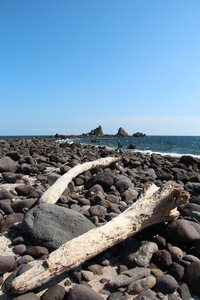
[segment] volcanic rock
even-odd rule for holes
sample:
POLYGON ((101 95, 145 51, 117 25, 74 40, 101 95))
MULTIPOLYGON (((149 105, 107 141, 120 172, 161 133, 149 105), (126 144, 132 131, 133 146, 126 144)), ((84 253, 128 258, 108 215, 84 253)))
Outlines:
POLYGON ((0 172, 11 172, 15 173, 19 167, 19 165, 13 160, 9 157, 7 156, 3 156, 5 157, 0 158, 0 172))
POLYGON ((41 297, 41 300, 61 300, 63 299, 65 294, 65 290, 62 286, 58 285, 53 285, 55 286, 52 286, 47 290, 45 292, 41 297))
POLYGON ((152 260, 155 264, 163 269, 167 269, 172 263, 172 259, 171 255, 168 251, 164 249, 165 250, 160 250, 156 251, 153 255, 153 259, 152 260))
POLYGON ((184 277, 185 282, 187 283, 189 287, 193 292, 195 294, 199 296, 200 296, 200 261, 195 261, 190 264, 190 265, 186 267, 184 277))
POLYGON ((116 136, 123 137, 128 136, 128 134, 121 126, 118 130, 118 131, 116 135, 116 136))
POLYGON ((13 199, 14 197, 14 195, 12 193, 5 189, 1 189, 0 192, 0 200, 5 199, 13 199))
POLYGON ((22 179, 22 175, 21 174, 17 174, 12 172, 6 172, 2 173, 3 178, 6 182, 11 183, 15 183, 20 180, 22 179))
POLYGON ((14 300, 38 300, 41 298, 34 293, 32 292, 30 293, 29 293, 16 297, 12 299, 14 300))
POLYGON ((146 277, 138 280, 129 285, 128 289, 128 293, 133 295, 136 294, 140 293, 142 291, 147 289, 151 289, 156 283, 156 278, 154 276, 150 275, 146 277))
POLYGON ((93 289, 88 286, 81 284, 77 285, 74 285, 69 291, 66 295, 66 300, 104 300, 104 298, 99 294, 93 290, 93 289))
POLYGON ((26 215, 23 223, 25 232, 27 231, 29 233, 30 237, 35 244, 44 246, 51 250, 54 250, 64 243, 86 232, 95 227, 88 219, 81 214, 73 210, 63 207, 55 205, 47 204, 39 204, 28 211, 26 215))
POLYGON ((157 278, 156 287, 155 285, 155 290, 156 292, 160 292, 164 294, 169 294, 174 292, 178 288, 178 284, 176 280, 170 275, 165 275, 162 277, 157 278))
POLYGON ((200 235, 200 224, 190 221, 182 219, 179 219, 172 222, 172 223, 167 226, 167 238, 172 241, 176 243, 192 243, 199 239, 200 235))
POLYGON ((157 251, 158 249, 158 248, 157 244, 148 241, 144 241, 137 250, 131 253, 130 253, 124 257, 125 263, 126 263, 130 266, 148 267, 146 266, 148 266, 152 257, 153 253, 157 251))
POLYGON ((90 131, 87 135, 94 136, 103 136, 103 132, 102 127, 100 124, 98 127, 90 131))
POLYGON ((0 274, 3 274, 7 272, 11 272, 13 269, 15 265, 15 260, 14 256, 8 256, 0 255, 0 274))

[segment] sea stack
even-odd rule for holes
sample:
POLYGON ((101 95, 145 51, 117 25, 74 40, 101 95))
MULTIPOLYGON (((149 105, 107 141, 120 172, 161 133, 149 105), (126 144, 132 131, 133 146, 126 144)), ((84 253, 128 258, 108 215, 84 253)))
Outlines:
POLYGON ((116 136, 121 137, 129 136, 128 135, 128 134, 121 126, 118 130, 117 134, 116 135, 116 136))
POLYGON ((102 127, 100 124, 98 127, 90 131, 87 135, 92 136, 103 136, 104 135, 103 132, 102 127))

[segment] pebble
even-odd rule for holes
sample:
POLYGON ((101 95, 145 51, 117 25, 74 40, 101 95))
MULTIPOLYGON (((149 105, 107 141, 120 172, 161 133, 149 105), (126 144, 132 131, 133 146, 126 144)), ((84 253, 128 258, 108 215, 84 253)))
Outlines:
POLYGON ((118 265, 118 271, 117 269, 118 273, 119 274, 120 274, 126 271, 128 271, 128 269, 126 265, 120 265, 122 264, 118 265))
POLYGON ((45 293, 41 296, 41 300, 60 300, 64 299, 65 294, 65 290, 62 286, 58 285, 54 285, 47 289, 47 291, 45 291, 45 293))
POLYGON ((102 270, 102 266, 98 264, 93 264, 88 266, 88 270, 90 271, 95 275, 102 275, 103 274, 102 270))
POLYGON ((119 274, 121 275, 118 275, 114 277, 109 280, 108 285, 110 288, 114 288, 114 289, 116 288, 125 287, 127 286, 133 281, 131 277, 123 274, 119 274))
POLYGON ((173 260, 173 261, 178 262, 181 260, 182 260, 183 256, 184 255, 182 250, 178 247, 170 245, 172 244, 167 244, 167 249, 171 255, 171 256, 173 260))
POLYGON ((34 260, 35 259, 31 256, 29 255, 25 255, 23 256, 18 259, 17 258, 16 265, 18 266, 24 264, 26 264, 34 260))
POLYGON ((128 289, 128 293, 132 295, 138 294, 145 289, 149 289, 153 288, 156 283, 156 278, 154 276, 150 275, 146 277, 138 280, 129 285, 128 289))
POLYGON ((176 280, 170 275, 167 274, 162 277, 157 278, 157 280, 156 284, 154 288, 156 292, 160 292, 164 294, 168 294, 172 293, 177 290, 178 286, 178 284, 176 280))
POLYGON ((164 249, 166 246, 166 239, 163 237, 158 235, 153 237, 153 242, 155 242, 158 246, 160 250, 164 249))
POLYGON ((172 259, 171 255, 168 251, 164 249, 165 250, 160 250, 156 251, 153 255, 152 261, 159 267, 164 270, 168 268, 172 263, 172 259))
POLYGON ((188 284, 182 283, 179 287, 182 300, 193 300, 193 298, 187 285, 188 284))
POLYGON ((199 296, 200 294, 200 261, 195 261, 193 262, 185 268, 184 280, 187 284, 193 293, 199 296))
POLYGON ((90 300, 104 300, 104 299, 101 295, 96 292, 91 288, 88 286, 81 284, 77 285, 75 285, 67 292, 65 297, 66 299, 67 300, 79 300, 83 299, 90 300))
POLYGON ((95 205, 91 207, 90 206, 89 212, 91 217, 97 216, 98 218, 102 217, 104 218, 107 212, 107 209, 104 207, 100 205, 95 205))
POLYGON ((25 245, 24 244, 21 244, 17 245, 13 247, 13 251, 15 254, 22 255, 26 250, 27 249, 25 245))
POLYGON ((123 293, 121 292, 115 292, 111 294, 107 299, 108 300, 127 300, 128 299, 127 296, 123 295, 123 293))
POLYGON ((177 281, 179 281, 183 278, 184 274, 184 267, 181 265, 175 262, 173 262, 168 271, 168 275, 169 274, 174 277, 177 281))
POLYGON ((94 274, 90 271, 86 270, 82 270, 81 273, 84 280, 88 282, 92 280, 94 276, 94 274))
POLYGON ((193 243, 197 240, 199 239, 200 233, 200 224, 190 221, 182 219, 179 219, 174 221, 167 226, 167 232, 166 230, 168 240, 177 243, 182 243, 189 244, 193 243))
POLYGON ((41 298, 35 294, 31 292, 32 293, 28 293, 17 297, 13 298, 13 300, 38 300, 41 298))
POLYGON ((147 241, 144 241, 136 252, 131 253, 127 256, 126 260, 130 267, 131 266, 148 267, 149 264, 151 260, 153 253, 155 253, 158 249, 158 247, 156 243, 147 241))
POLYGON ((152 269, 151 267, 151 272, 156 278, 161 277, 164 275, 164 272, 158 268, 154 267, 152 269))
POLYGON ((0 200, 7 199, 13 199, 14 197, 14 195, 9 191, 5 189, 1 189, 0 192, 0 200))
POLYGON ((39 258, 44 255, 49 255, 49 252, 47 248, 40 246, 30 246, 32 247, 28 247, 26 251, 26 254, 30 255, 35 258, 39 258))
POLYGON ((15 257, 13 256, 8 256, 0 255, 0 274, 3 274, 7 272, 11 272, 14 268, 15 264, 15 257))
POLYGON ((18 195, 21 196, 26 196, 30 194, 33 189, 33 188, 30 184, 26 184, 24 185, 20 185, 15 187, 15 189, 18 195))
POLYGON ((15 245, 23 244, 25 240, 24 241, 24 237, 20 236, 17 237, 13 239, 12 238, 12 243, 15 247, 15 245))
POLYGON ((0 172, 11 172, 15 173, 19 167, 19 165, 13 160, 9 157, 7 156, 3 156, 5 157, 0 158, 0 172))

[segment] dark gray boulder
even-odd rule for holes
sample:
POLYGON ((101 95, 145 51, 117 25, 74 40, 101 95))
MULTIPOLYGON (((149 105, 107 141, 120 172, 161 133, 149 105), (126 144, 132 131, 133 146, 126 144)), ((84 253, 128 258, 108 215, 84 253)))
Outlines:
POLYGON ((69 291, 66 295, 66 300, 102 300, 104 299, 101 295, 96 292, 91 288, 88 286, 81 284, 77 285, 74 285, 69 291))
POLYGON ((11 172, 15 173, 19 167, 19 165, 13 160, 9 157, 7 156, 3 156, 5 157, 0 158, 0 172, 11 172))
POLYGON ((53 285, 55 286, 51 286, 48 290, 44 291, 46 292, 42 295, 41 299, 44 300, 62 300, 64 297, 65 293, 65 289, 60 285, 53 285))
POLYGON ((51 250, 54 250, 64 243, 86 232, 95 227, 86 217, 79 213, 73 210, 63 207, 55 205, 42 203, 36 206, 29 210, 25 217, 23 224, 24 229, 29 235, 33 243, 39 245, 46 247, 51 250))
POLYGON ((12 193, 5 189, 1 189, 0 192, 0 200, 5 199, 13 199, 14 197, 14 195, 12 193))
POLYGON ((157 278, 157 282, 155 287, 154 288, 156 292, 160 292, 164 294, 168 294, 172 293, 177 290, 178 286, 178 284, 176 280, 170 275, 169 276, 168 274, 161 277, 157 278))
POLYGON ((182 219, 180 219, 174 221, 167 226, 167 232, 166 230, 168 240, 172 241, 176 243, 193 243, 200 238, 200 224, 190 221, 182 219))
POLYGON ((188 285, 192 292, 199 296, 200 296, 200 261, 194 261, 185 269, 184 280, 188 285))
POLYGON ((32 293, 28 293, 14 298, 13 300, 38 300, 41 298, 35 294, 31 292, 32 293))
POLYGON ((20 180, 22 179, 22 174, 18 174, 11 172, 5 172, 3 173, 2 174, 3 178, 6 182, 11 183, 15 183, 20 180))

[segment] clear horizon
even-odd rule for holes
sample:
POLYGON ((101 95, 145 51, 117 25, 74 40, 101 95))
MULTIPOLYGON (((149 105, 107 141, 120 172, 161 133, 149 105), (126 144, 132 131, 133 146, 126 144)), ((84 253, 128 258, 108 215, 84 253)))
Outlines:
POLYGON ((58 0, 28 1, 24 0, 12 1, 1 0, 0 5, 0 32, 1 36, 0 59, 0 98, 1 103, 0 136, 13 135, 32 135, 77 134, 86 133, 101 124, 105 133, 115 134, 119 127, 123 127, 129 134, 139 131, 151 135, 163 135, 200 136, 200 130, 200 42, 199 38, 200 20, 200 1, 176 0, 161 1, 103 0, 99 1, 87 0, 58 0))

